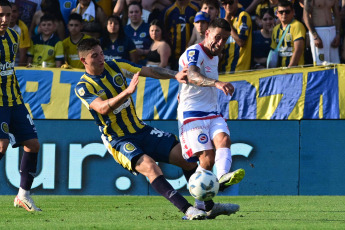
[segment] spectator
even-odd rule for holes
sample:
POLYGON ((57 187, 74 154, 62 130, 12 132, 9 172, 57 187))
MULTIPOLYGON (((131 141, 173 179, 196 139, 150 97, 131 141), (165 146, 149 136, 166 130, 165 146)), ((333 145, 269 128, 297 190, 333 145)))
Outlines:
POLYGON ((99 39, 103 32, 103 30, 106 26, 107 21, 105 13, 102 8, 97 5, 94 1, 95 0, 79 0, 79 3, 76 8, 72 10, 72 13, 77 13, 81 15, 84 21, 83 26, 83 31, 91 36, 96 38, 99 39))
POLYGON ((84 68, 84 66, 80 60, 78 55, 77 46, 81 40, 92 37, 81 32, 82 28, 83 22, 81 15, 74 13, 72 13, 69 18, 69 21, 67 27, 69 31, 70 36, 63 40, 63 42, 65 61, 70 67, 75 68, 84 68))
POLYGON ((39 25, 40 19, 44 14, 47 14, 52 16, 55 18, 54 22, 55 26, 54 27, 54 31, 62 41, 65 37, 65 25, 60 9, 60 5, 58 0, 42 0, 41 6, 41 10, 36 12, 33 17, 31 25, 29 29, 30 34, 31 36, 40 34, 41 33, 39 25))
POLYGON ((200 11, 200 12, 197 13, 194 19, 194 30, 192 31, 197 31, 196 38, 196 39, 194 42, 190 40, 189 44, 188 42, 188 47, 194 44, 197 44, 203 41, 205 37, 205 31, 207 30, 210 20, 210 16, 205 12, 200 11))
POLYGON ((19 18, 25 23, 28 28, 30 28, 33 17, 36 11, 42 10, 41 9, 41 4, 42 0, 13 0, 9 2, 11 2, 15 3, 17 5, 19 13, 19 18))
POLYGON ((238 8, 238 0, 222 0, 222 4, 226 12, 225 19, 230 23, 231 27, 231 35, 226 44, 220 63, 220 72, 233 72, 238 71, 249 70, 251 66, 251 61, 252 35, 252 21, 250 15, 242 9, 238 8))
POLYGON ((314 65, 321 65, 324 61, 332 63, 340 63, 339 53, 340 37, 341 22, 339 8, 339 0, 328 0, 308 1, 304 0, 304 20, 307 27, 309 31, 310 43, 313 59, 314 65))
POLYGON ((135 45, 131 39, 125 34, 121 21, 120 17, 116 16, 109 16, 107 23, 107 31, 105 36, 101 40, 101 44, 104 54, 104 59, 107 61, 114 59, 122 59, 129 60, 135 63, 137 62, 137 55, 135 45))
MULTIPOLYGON (((113 14, 117 16, 121 16, 123 21, 123 24, 130 24, 130 22, 128 16, 128 8, 129 4, 133 2, 137 2, 141 4, 141 0, 117 0, 116 4, 113 10, 113 14)), ((142 20, 147 23, 148 23, 148 20, 150 13, 151 12, 145 9, 142 9, 142 20)))
POLYGON ((170 28, 169 35, 170 41, 171 39, 173 53, 172 58, 173 62, 171 66, 173 70, 178 70, 178 62, 179 58, 185 50, 187 46, 191 36, 193 28, 194 16, 199 10, 198 6, 193 2, 189 0, 176 0, 174 4, 173 4, 165 10, 164 16, 164 20, 165 28, 170 28))
POLYGON ((33 64, 34 66, 53 67, 61 67, 64 59, 63 44, 59 37, 54 34, 54 29, 55 25, 54 24, 55 18, 51 14, 46 14, 41 17, 39 25, 40 29, 42 33, 34 36, 32 39, 30 47, 27 54, 28 56, 28 64, 33 64))
POLYGON ((252 69, 261 69, 266 68, 267 59, 270 49, 272 34, 273 29, 275 25, 275 17, 272 7, 261 13, 261 23, 263 26, 263 28, 255 31, 253 33, 252 56, 253 55, 252 69))
POLYGON ((71 13, 71 12, 77 5, 78 0, 59 0, 61 13, 63 17, 65 24, 66 25, 67 25, 69 21, 69 17, 71 13))
POLYGON ((15 60, 16 66, 22 66, 26 65, 27 61, 27 57, 26 55, 27 51, 30 46, 30 37, 28 29, 24 22, 22 20, 18 19, 19 17, 18 7, 13 3, 11 3, 12 9, 11 18, 10 22, 9 27, 17 32, 19 36, 19 53, 16 54, 16 58, 15 60))
POLYGON ((304 25, 300 22, 294 18, 294 10, 293 6, 291 2, 285 0, 281 0, 278 5, 277 15, 281 23, 275 26, 273 30, 272 37, 271 49, 275 49, 279 41, 288 25, 290 25, 279 50, 279 66, 284 67, 290 67, 300 65, 304 65, 305 40, 306 32, 304 25))
POLYGON ((157 9, 161 11, 165 9, 166 7, 170 6, 173 2, 173 0, 143 0, 142 4, 144 9, 149 10, 147 11, 152 11, 153 9, 157 9))
MULTIPOLYGON (((208 13, 211 21, 219 16, 220 4, 218 0, 202 0, 201 3, 201 11, 208 13)), ((191 38, 188 44, 188 47, 192 45, 197 43, 197 41, 201 40, 200 38, 200 34, 196 29, 196 27, 194 27, 191 38)))
POLYGON ((169 63, 170 65, 169 60, 171 56, 171 48, 168 41, 167 34, 162 23, 157 19, 156 19, 151 22, 150 27, 150 36, 153 41, 153 42, 147 55, 147 66, 151 67, 155 67, 170 68, 169 63))
POLYGON ((102 8, 102 9, 106 15, 106 17, 110 17, 108 16, 112 15, 113 5, 113 0, 97 0, 96 2, 98 6, 102 8))
POLYGON ((140 3, 136 2, 133 2, 129 4, 128 9, 128 13, 130 21, 130 24, 125 26, 124 28, 126 35, 132 39, 136 47, 139 62, 138 63, 142 65, 146 65, 146 56, 149 51, 151 43, 151 41, 149 33, 149 29, 150 25, 144 22, 141 17, 142 13, 142 7, 140 3))
POLYGON ((279 0, 265 0, 259 4, 258 5, 256 8, 255 13, 255 21, 258 28, 262 28, 263 27, 262 22, 262 14, 268 10, 266 9, 272 8, 274 12, 275 17, 277 13, 278 1, 279 0))

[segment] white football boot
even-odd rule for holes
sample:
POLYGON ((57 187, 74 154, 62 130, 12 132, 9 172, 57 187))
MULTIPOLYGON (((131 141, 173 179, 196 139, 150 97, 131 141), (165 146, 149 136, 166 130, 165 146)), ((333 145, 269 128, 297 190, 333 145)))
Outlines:
POLYGON ((17 195, 14 200, 14 207, 21 207, 25 209, 30 212, 35 212, 35 211, 39 212, 42 211, 41 209, 37 207, 32 199, 29 195, 25 197, 21 197, 21 198, 17 195))
POLYGON ((210 211, 206 212, 207 216, 205 217, 208 219, 214 219, 218 216, 221 215, 230 215, 235 213, 240 210, 240 206, 236 204, 226 203, 214 203, 214 205, 212 209, 210 211))
POLYGON ((186 212, 184 217, 182 218, 185 220, 202 220, 206 218, 206 212, 198 209, 192 206, 188 208, 186 212))

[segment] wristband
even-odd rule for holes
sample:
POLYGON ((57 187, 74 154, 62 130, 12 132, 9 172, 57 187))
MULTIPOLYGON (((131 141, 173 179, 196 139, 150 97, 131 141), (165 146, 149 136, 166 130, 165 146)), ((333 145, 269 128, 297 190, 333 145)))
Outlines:
POLYGON ((115 110, 110 106, 109 102, 109 100, 108 98, 107 103, 108 105, 111 110, 115 110))

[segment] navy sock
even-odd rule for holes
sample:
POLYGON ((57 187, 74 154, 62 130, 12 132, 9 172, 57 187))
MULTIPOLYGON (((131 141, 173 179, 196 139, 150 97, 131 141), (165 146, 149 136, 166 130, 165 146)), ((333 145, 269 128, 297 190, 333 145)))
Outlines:
POLYGON ((0 152, 0 161, 4 156, 5 154, 0 152))
POLYGON ((183 173, 187 181, 188 182, 191 176, 195 173, 197 168, 199 167, 197 165, 194 169, 187 171, 188 170, 183 170, 183 173))
POLYGON ((205 211, 209 211, 213 208, 214 204, 213 200, 208 200, 210 201, 206 201, 204 202, 205 206, 205 211))
POLYGON ((36 173, 37 165, 37 158, 38 154, 37 153, 33 153, 25 152, 25 150, 21 160, 20 171, 21 176, 20 187, 25 190, 29 191, 30 190, 36 173))
POLYGON ((178 208, 181 212, 185 213, 190 206, 192 206, 185 198, 172 187, 164 177, 163 175, 159 175, 151 184, 154 189, 168 200, 178 208))

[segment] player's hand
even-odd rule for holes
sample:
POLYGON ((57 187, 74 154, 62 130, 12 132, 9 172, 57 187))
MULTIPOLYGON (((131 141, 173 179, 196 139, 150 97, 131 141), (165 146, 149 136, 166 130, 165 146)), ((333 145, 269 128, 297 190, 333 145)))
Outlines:
POLYGON ((139 82, 139 73, 141 72, 138 72, 132 76, 134 77, 132 78, 130 83, 126 90, 128 90, 126 91, 130 94, 133 94, 136 90, 137 86, 139 82))
POLYGON ((215 83, 215 87, 221 90, 227 95, 231 94, 230 95, 232 96, 234 92, 234 87, 231 83, 227 82, 224 82, 218 81, 215 83))
POLYGON ((187 73, 188 69, 188 68, 186 65, 182 70, 175 75, 176 80, 180 83, 187 83, 188 81, 187 73))
POLYGON ((320 37, 318 35, 315 40, 314 38, 314 41, 315 47, 319 48, 323 48, 323 43, 320 37))
POLYGON ((340 36, 338 33, 335 38, 333 40, 331 44, 331 47, 335 48, 339 47, 340 43, 340 36))

